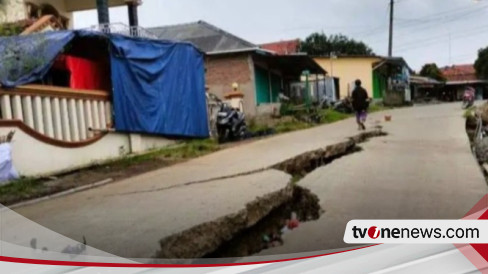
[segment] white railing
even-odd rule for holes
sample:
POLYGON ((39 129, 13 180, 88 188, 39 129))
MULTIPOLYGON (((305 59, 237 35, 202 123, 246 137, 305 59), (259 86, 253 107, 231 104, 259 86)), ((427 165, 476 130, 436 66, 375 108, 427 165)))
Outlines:
POLYGON ((153 39, 158 39, 156 35, 145 29, 141 27, 137 26, 129 26, 122 23, 112 23, 108 24, 95 25, 89 28, 89 30, 102 32, 105 33, 119 34, 133 37, 137 37, 153 39))
POLYGON ((0 100, 1 116, 2 120, 16 120, 21 121, 26 125, 41 134, 56 140, 68 142, 81 142, 95 137, 95 132, 88 129, 104 130, 109 129, 112 124, 112 109, 108 93, 100 91, 81 91, 58 87, 34 85, 29 85, 16 88, 12 90, 0 90, 0 100))

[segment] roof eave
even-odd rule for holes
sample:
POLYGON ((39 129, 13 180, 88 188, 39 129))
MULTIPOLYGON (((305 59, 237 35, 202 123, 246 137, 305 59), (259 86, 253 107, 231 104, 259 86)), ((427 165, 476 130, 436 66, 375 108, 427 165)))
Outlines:
POLYGON ((228 54, 243 53, 260 51, 262 49, 258 48, 247 48, 245 49, 228 50, 218 51, 207 52, 206 55, 212 56, 213 55, 221 55, 228 54))

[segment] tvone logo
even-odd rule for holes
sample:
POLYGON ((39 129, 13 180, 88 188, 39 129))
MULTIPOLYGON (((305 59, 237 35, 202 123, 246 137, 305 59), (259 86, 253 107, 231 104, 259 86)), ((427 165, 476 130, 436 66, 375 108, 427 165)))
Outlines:
POLYGON ((368 229, 368 236, 372 239, 377 239, 380 235, 380 229, 379 229, 375 226, 373 226, 368 229))

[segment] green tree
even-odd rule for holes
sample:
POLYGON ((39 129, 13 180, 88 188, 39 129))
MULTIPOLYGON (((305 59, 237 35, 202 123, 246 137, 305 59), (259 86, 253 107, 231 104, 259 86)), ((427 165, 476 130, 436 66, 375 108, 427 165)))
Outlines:
POLYGON ((323 33, 313 33, 300 43, 300 51, 305 52, 311 55, 316 55, 320 56, 327 55, 334 53, 341 55, 374 55, 373 50, 369 46, 362 42, 347 37, 341 34, 332 35, 328 36, 323 33))
POLYGON ((434 79, 438 81, 444 82, 447 80, 446 79, 439 68, 438 67, 435 63, 428 63, 423 66, 419 74, 421 75, 419 76, 428 77, 434 79))
POLYGON ((483 79, 488 79, 488 47, 484 48, 483 48, 478 51, 478 57, 474 65, 478 78, 483 79))

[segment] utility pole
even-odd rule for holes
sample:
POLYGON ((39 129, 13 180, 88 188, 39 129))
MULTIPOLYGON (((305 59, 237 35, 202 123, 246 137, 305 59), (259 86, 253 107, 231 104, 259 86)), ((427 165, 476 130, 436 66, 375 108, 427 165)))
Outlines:
POLYGON ((390 14, 389 33, 389 43, 388 56, 391 57, 392 57, 393 53, 393 28, 394 10, 394 0, 390 0, 390 14))

